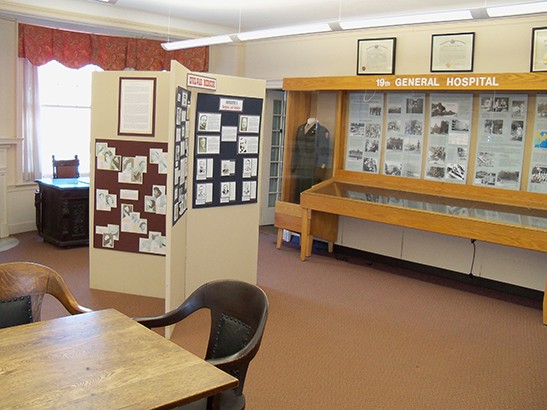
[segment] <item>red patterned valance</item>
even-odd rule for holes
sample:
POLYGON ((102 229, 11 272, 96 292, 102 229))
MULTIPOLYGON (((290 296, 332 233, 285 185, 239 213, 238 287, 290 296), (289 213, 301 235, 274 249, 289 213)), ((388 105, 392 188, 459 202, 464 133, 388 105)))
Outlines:
POLYGON ((192 71, 203 72, 208 70, 209 58, 208 47, 202 47, 168 52, 162 49, 160 41, 109 36, 81 33, 35 26, 24 24, 19 24, 19 57, 26 58, 33 64, 39 66, 52 60, 56 60, 67 67, 74 68, 80 68, 88 64, 95 64, 106 70, 122 70, 126 68, 133 68, 140 71, 153 71, 170 70, 170 60, 176 60, 192 71))

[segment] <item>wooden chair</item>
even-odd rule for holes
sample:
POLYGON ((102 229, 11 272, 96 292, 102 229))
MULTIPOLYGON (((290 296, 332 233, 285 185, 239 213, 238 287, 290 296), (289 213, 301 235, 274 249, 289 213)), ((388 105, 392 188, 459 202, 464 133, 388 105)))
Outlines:
POLYGON ((80 176, 79 171, 79 165, 80 163, 77 155, 75 155, 74 159, 66 160, 56 160, 54 155, 52 155, 53 175, 53 179, 60 178, 77 178, 80 176))
POLYGON ((177 308, 160 316, 144 318, 134 318, 140 323, 149 328, 168 326, 177 323, 196 311, 204 308, 210 310, 211 318, 210 334, 205 359, 212 364, 239 379, 238 387, 213 397, 180 407, 185 410, 202 408, 213 409, 245 409, 245 399, 243 391, 248 366, 258 351, 263 335, 267 317, 269 304, 266 294, 258 286, 235 280, 219 280, 204 284, 195 291, 177 308))
POLYGON ((43 265, 27 262, 0 263, 0 328, 34 322, 41 320, 41 309, 44 295, 49 294, 55 297, 66 309, 70 314, 77 314, 91 312, 88 308, 79 305, 63 278, 54 270, 43 265))

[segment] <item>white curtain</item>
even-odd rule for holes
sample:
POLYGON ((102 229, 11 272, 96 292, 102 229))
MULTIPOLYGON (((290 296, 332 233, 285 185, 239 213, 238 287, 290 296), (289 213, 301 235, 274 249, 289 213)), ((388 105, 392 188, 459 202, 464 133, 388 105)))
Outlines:
POLYGON ((39 136, 40 130, 40 105, 39 96, 38 67, 33 65, 25 58, 18 58, 18 67, 22 84, 21 107, 21 135, 23 139, 22 148, 22 179, 26 182, 33 181, 42 177, 42 165, 40 162, 40 140, 39 136))

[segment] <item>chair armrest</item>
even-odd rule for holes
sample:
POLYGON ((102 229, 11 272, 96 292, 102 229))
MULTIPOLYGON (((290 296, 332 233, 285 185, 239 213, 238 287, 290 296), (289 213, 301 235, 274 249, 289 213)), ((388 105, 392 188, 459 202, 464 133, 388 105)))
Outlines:
POLYGON ((133 319, 142 325, 148 328, 165 327, 173 324, 179 321, 172 316, 168 315, 169 314, 164 314, 164 315, 144 317, 133 317, 133 319))
POLYGON ((134 320, 146 327, 149 328, 163 327, 172 325, 182 320, 186 317, 200 308, 192 303, 184 302, 183 304, 169 312, 165 313, 161 315, 154 316, 138 317, 133 317, 133 321, 134 320))

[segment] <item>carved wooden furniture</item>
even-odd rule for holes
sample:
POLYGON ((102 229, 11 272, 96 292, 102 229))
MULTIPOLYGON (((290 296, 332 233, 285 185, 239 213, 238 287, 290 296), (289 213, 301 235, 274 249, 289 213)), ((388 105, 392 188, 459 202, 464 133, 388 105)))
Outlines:
POLYGON ((38 232, 46 241, 62 247, 88 245, 89 241, 89 183, 87 179, 53 179, 45 178, 36 181, 38 185, 38 189, 35 195, 36 219, 36 224, 38 232))
POLYGON ((77 155, 75 155, 74 159, 66 160, 56 160, 54 155, 52 155, 53 178, 76 178, 80 177, 79 170, 79 165, 80 163, 77 155))

